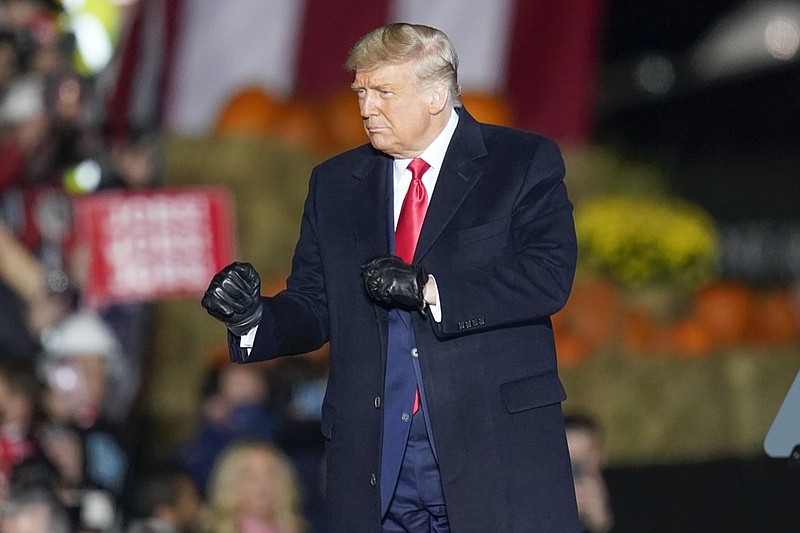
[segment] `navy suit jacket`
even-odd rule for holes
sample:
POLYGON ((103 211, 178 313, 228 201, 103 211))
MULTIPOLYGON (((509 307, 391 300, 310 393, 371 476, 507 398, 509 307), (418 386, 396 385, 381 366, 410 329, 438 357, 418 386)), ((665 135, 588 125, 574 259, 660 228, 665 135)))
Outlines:
MULTIPOLYGON (((426 394, 430 427, 437 452, 450 523, 453 533, 579 531, 573 486, 560 405, 566 396, 558 376, 550 316, 564 306, 572 285, 577 257, 572 209, 563 180, 565 169, 558 147, 552 141, 529 132, 479 123, 461 108, 459 123, 449 146, 423 224, 414 260, 436 276, 444 318, 439 324, 423 313, 411 313, 426 394)), ((363 287, 360 264, 388 250, 391 158, 367 144, 323 162, 313 170, 287 290, 263 300, 264 313, 249 357, 238 346, 238 338, 228 338, 233 361, 248 362, 314 350, 329 340, 331 367, 322 413, 322 431, 327 441, 327 496, 334 533, 374 533, 380 530, 380 476, 384 383, 388 330, 388 311, 370 301, 363 287)))

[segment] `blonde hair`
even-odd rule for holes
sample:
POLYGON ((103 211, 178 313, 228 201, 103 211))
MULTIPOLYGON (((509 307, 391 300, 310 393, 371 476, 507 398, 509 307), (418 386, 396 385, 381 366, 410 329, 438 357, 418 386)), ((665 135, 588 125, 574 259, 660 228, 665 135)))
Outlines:
POLYGON ((294 468, 287 456, 275 446, 262 441, 238 441, 228 446, 216 460, 208 485, 208 509, 200 530, 209 533, 239 533, 238 517, 239 505, 236 488, 246 459, 250 454, 267 452, 277 460, 280 490, 275 503, 274 522, 282 533, 300 533, 306 531, 307 525, 301 513, 300 491, 294 468))
POLYGON ((418 82, 425 85, 443 82, 448 87, 449 100, 454 107, 461 107, 461 90, 457 79, 458 59, 454 46, 445 33, 437 29, 428 26, 404 23, 393 23, 376 29, 362 37, 349 52, 345 65, 348 71, 369 70, 389 65, 411 62, 418 82))

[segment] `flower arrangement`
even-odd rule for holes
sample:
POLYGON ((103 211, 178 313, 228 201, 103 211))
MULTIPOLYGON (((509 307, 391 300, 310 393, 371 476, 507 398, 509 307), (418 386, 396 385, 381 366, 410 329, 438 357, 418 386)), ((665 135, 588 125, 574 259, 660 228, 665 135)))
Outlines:
POLYGON ((717 258, 718 238, 713 220, 703 209, 695 205, 674 199, 625 196, 605 196, 588 200, 576 206, 575 219, 579 250, 579 261, 582 269, 609 276, 624 286, 634 288, 652 284, 658 284, 689 288, 709 279, 714 273, 717 258))

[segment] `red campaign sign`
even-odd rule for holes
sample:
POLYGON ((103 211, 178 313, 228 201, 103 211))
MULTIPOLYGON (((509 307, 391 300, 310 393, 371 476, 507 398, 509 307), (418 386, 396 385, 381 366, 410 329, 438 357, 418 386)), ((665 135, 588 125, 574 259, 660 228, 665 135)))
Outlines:
POLYGON ((232 200, 227 190, 216 188, 189 188, 185 189, 161 189, 144 192, 105 192, 76 198, 75 207, 77 241, 87 248, 89 266, 84 295, 86 306, 97 308, 113 303, 129 303, 161 299, 197 296, 204 292, 214 274, 234 259, 234 234, 232 220, 232 200))

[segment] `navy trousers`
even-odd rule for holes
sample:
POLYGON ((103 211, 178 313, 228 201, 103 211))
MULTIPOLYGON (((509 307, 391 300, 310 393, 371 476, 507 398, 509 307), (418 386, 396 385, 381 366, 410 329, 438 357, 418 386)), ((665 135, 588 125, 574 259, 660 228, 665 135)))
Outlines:
POLYGON ((430 442, 423 413, 420 409, 412 418, 406 449, 403 458, 395 491, 382 524, 382 533, 450 533, 439 471, 430 442))

